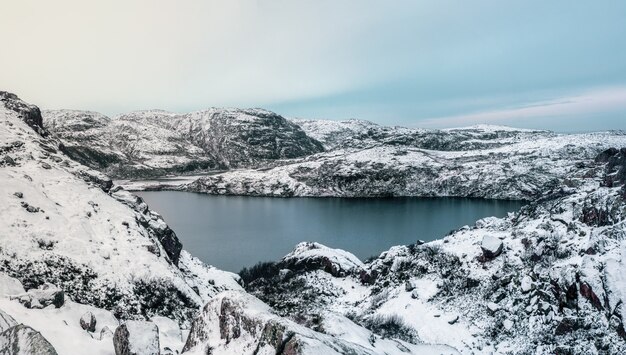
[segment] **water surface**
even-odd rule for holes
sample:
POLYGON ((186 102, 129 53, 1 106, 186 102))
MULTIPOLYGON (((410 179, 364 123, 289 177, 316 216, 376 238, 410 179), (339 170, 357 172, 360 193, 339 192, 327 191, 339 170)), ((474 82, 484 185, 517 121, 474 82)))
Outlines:
POLYGON ((276 198, 229 196, 215 196, 185 192, 165 191, 136 192, 154 209, 160 213, 177 234, 185 249, 205 262, 222 269, 237 272, 244 266, 250 266, 260 261, 277 260, 292 250, 295 245, 302 241, 316 241, 331 247, 344 249, 363 259, 373 255, 377 255, 395 245, 411 244, 420 239, 427 241, 442 237, 451 230, 473 223, 478 219, 489 216, 501 217, 520 208, 522 202, 458 198, 388 198, 356 199, 332 198, 276 198))

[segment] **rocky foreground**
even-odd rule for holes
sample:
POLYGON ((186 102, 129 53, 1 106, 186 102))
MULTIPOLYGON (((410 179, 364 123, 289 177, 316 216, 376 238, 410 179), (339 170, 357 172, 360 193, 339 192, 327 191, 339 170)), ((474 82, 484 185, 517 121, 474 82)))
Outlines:
MULTIPOLYGON (((486 127, 438 132, 379 127, 359 121, 333 123, 283 121, 264 111, 245 111, 247 115, 265 115, 278 126, 262 125, 261 131, 277 130, 274 147, 254 157, 231 159, 231 152, 256 144, 241 126, 258 120, 238 113, 235 120, 227 119, 247 144, 235 140, 216 147, 210 164, 231 170, 209 178, 221 178, 224 185, 194 182, 209 192, 279 195, 399 195, 408 191, 420 195, 456 194, 466 196, 515 197, 531 201, 527 206, 503 219, 486 218, 434 242, 396 247, 365 263, 347 252, 304 241, 279 262, 261 264, 235 275, 205 265, 184 251, 173 230, 141 200, 82 163, 108 171, 124 164, 101 167, 96 159, 106 147, 123 162, 136 162, 134 171, 155 170, 144 158, 157 159, 161 153, 147 154, 145 148, 133 148, 140 160, 118 154, 119 146, 88 132, 93 124, 80 128, 84 119, 98 121, 104 118, 56 118, 79 128, 50 132, 38 109, 3 91, 0 95, 0 272, 0 353, 55 354, 451 354, 617 354, 626 352, 624 319, 626 234, 626 150, 608 147, 626 147, 626 137, 618 132, 565 136, 545 132, 486 127), (94 151, 78 155, 81 145, 67 148, 72 133, 91 141, 94 151), (280 187, 272 184, 274 175, 287 179, 280 187), (293 148, 293 136, 310 148, 293 148)), ((175 127, 162 133, 173 135, 161 152, 175 172, 182 152, 189 160, 204 159, 214 137, 179 118, 174 121, 197 142, 191 147, 175 127)))

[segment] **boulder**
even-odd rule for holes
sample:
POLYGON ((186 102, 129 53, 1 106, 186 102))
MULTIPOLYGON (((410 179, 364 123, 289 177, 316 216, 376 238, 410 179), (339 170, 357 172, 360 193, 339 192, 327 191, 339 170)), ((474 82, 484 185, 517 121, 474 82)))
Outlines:
POLYGON ((114 336, 114 334, 108 326, 105 326, 101 329, 100 334, 100 340, 111 338, 115 337, 114 336))
POLYGON ((85 312, 81 317, 79 322, 82 329, 83 329, 89 332, 94 332, 96 327, 96 318, 94 314, 90 312, 85 312))
POLYGON ((415 281, 413 280, 407 280, 405 284, 405 290, 408 292, 413 291, 416 287, 415 281))
POLYGON ((501 254, 503 247, 503 242, 499 239, 493 236, 489 235, 485 235, 482 240, 481 244, 481 248, 483 253, 483 256, 487 259, 492 259, 496 257, 501 254))
POLYGON ((494 314, 498 311, 500 310, 500 306, 497 304, 493 302, 491 302, 487 303, 487 306, 486 306, 490 314, 494 314))
POLYGON ((521 289, 522 293, 527 293, 534 289, 536 287, 535 286, 531 277, 526 275, 526 276, 523 277, 521 281, 521 289))
POLYGON ((49 355, 57 355, 57 353, 53 346, 38 332, 31 327, 19 324, 21 325, 16 325, 4 331, 0 335, 0 355, 15 355, 26 354, 49 355))
POLYGON ((116 328, 113 339, 113 342, 116 355, 159 355, 160 351, 159 336, 159 331, 157 325, 152 322, 140 321, 128 321, 116 328))
POLYGON ((363 263, 354 255, 341 249, 333 249, 325 246, 319 243, 309 242, 302 242, 297 245, 295 249, 284 257, 278 265, 282 269, 288 269, 296 271, 303 270, 307 271, 312 270, 322 270, 336 277, 342 277, 354 272, 355 273, 362 271, 364 267, 363 263))
POLYGON ((49 283, 45 283, 36 289, 32 289, 22 294, 10 297, 12 299, 16 299, 27 308, 44 308, 50 305, 54 305, 57 309, 64 305, 64 291, 57 287, 49 283))
POLYGON ((10 296, 15 295, 22 294, 26 292, 21 282, 20 281, 5 274, 0 272, 0 296, 10 296))

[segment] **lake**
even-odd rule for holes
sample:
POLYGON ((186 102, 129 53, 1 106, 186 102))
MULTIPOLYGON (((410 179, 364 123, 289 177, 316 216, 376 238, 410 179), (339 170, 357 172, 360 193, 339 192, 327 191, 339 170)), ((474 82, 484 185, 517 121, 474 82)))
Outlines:
POLYGON ((419 240, 429 241, 442 237, 452 230, 467 225, 471 225, 478 219, 489 216, 501 217, 520 208, 524 203, 517 201, 506 201, 460 198, 380 198, 358 199, 336 198, 275 198, 231 196, 216 196, 186 192, 166 191, 134 192, 146 201, 152 209, 161 214, 176 233, 183 244, 183 248, 206 263, 228 271, 238 272, 243 266, 251 266, 260 261, 278 260, 293 249, 296 244, 302 241, 315 241, 331 247, 347 250, 363 260, 373 255, 378 255, 392 246, 411 244, 419 240))

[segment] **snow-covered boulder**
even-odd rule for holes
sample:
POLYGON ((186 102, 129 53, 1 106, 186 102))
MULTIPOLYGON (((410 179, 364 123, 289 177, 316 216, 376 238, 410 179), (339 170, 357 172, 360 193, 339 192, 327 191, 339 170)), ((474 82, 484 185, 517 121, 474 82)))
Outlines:
POLYGON ((160 355, 159 335, 159 331, 157 326, 154 322, 138 321, 129 321, 119 326, 115 331, 113 341, 116 355, 160 355))
POLYGON ((333 249, 325 246, 319 243, 311 242, 302 242, 297 245, 293 251, 285 256, 279 264, 280 268, 295 270, 322 270, 336 277, 341 277, 351 273, 358 272, 363 269, 363 264, 357 257, 350 253, 340 249, 333 249))
POLYGON ((96 328, 96 325, 97 321, 95 315, 91 312, 85 312, 81 317, 79 321, 81 328, 89 332, 94 332, 96 328))
POLYGON ((0 273, 0 296, 9 296, 21 294, 25 293, 25 289, 20 281, 7 275, 3 273, 0 273))
POLYGON ((482 240, 481 244, 481 248, 483 253, 483 256, 487 259, 492 259, 498 256, 502 252, 503 246, 503 241, 498 238, 491 235, 485 235, 482 240))
POLYGON ((26 307, 29 308, 43 308, 53 304, 57 308, 62 307, 65 301, 64 291, 54 285, 47 283, 45 283, 38 288, 29 290, 23 294, 10 297, 16 299, 26 307))
POLYGON ((521 285, 521 290, 523 293, 527 293, 534 289, 536 287, 535 286, 531 277, 527 275, 522 278, 520 283, 521 285))
POLYGON ((57 353, 53 346, 38 332, 31 327, 19 324, 21 325, 16 325, 4 331, 0 335, 0 355, 19 355, 23 354, 52 355, 57 355, 57 353))

